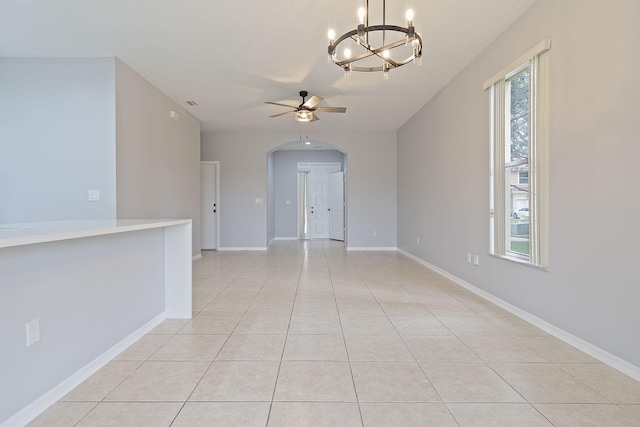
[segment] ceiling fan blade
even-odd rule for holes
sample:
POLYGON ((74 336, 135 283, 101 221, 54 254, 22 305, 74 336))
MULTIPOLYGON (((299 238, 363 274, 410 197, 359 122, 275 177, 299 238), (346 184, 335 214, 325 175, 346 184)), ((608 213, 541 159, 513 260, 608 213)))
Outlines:
POLYGON ((346 107, 319 107, 314 110, 317 112, 325 112, 342 113, 346 113, 346 107))
POLYGON ((294 110, 290 111, 288 111, 286 112, 273 115, 269 116, 270 117, 277 117, 287 114, 297 112, 294 110))
POLYGON ((304 102, 303 106, 309 108, 309 109, 313 108, 320 103, 323 99, 323 98, 317 96, 313 96, 310 98, 305 102, 304 102))
POLYGON ((313 121, 311 122, 319 120, 319 117, 315 114, 312 113, 312 117, 311 121, 313 121))
POLYGON ((264 103, 274 105, 297 109, 298 107, 298 105, 293 101, 284 101, 282 102, 266 102, 264 103), (291 102, 291 104, 287 104, 290 102, 291 102))

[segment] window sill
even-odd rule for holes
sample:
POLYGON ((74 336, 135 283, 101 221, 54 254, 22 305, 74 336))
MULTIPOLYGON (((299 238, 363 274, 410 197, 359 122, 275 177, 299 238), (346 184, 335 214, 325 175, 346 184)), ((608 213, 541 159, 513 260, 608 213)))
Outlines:
POLYGON ((533 264, 526 260, 517 258, 515 257, 499 255, 491 253, 489 253, 490 256, 501 259, 511 262, 530 267, 538 270, 549 271, 549 267, 538 265, 533 264))

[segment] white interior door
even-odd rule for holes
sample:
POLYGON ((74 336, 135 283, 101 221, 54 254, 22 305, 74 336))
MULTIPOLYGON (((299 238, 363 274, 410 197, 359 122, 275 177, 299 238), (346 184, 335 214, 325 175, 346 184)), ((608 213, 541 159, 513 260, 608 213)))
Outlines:
POLYGON ((318 163, 310 165, 309 182, 309 221, 310 235, 312 239, 327 239, 331 236, 329 232, 330 228, 329 215, 330 211, 329 198, 329 177, 331 173, 340 171, 341 167, 339 163, 318 163))
POLYGON ((218 175, 217 170, 218 166, 218 162, 201 162, 201 245, 202 249, 217 249, 218 215, 217 189, 218 189, 217 181, 218 175))
POLYGON ((329 238, 335 240, 344 241, 344 172, 335 172, 330 174, 329 179, 329 238))

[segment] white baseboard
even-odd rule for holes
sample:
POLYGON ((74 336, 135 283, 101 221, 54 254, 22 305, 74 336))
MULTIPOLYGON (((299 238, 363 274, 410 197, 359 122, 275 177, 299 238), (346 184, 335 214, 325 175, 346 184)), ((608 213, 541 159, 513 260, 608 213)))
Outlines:
POLYGON ((192 257, 192 261, 194 261, 198 259, 202 258, 202 255, 203 254, 199 253, 193 256, 192 257))
POLYGON ((431 264, 412 254, 398 248, 398 252, 451 280, 466 289, 483 298, 508 311, 518 317, 534 325, 557 338, 573 346, 619 371, 639 381, 640 381, 640 367, 634 365, 562 329, 555 326, 540 318, 489 293, 442 269, 431 264))
POLYGON ((22 427, 31 421, 57 401, 112 360, 119 354, 141 338, 166 319, 165 313, 162 313, 129 335, 125 338, 53 388, 26 406, 21 410, 2 423, 2 427, 22 427))
POLYGON ((277 237, 272 240, 279 241, 288 241, 299 240, 299 238, 297 237, 277 237))
POLYGON ((396 247, 353 247, 349 246, 348 248, 347 246, 347 251, 396 251, 399 249, 396 247))
POLYGON ((265 251, 269 248, 265 247, 220 247, 219 246, 218 251, 265 251))

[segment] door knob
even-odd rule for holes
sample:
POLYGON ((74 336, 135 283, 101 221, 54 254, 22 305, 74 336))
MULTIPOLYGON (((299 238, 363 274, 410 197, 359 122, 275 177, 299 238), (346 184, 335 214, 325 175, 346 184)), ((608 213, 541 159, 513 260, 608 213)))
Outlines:
POLYGON ((214 208, 213 213, 216 213, 216 210, 214 208))

